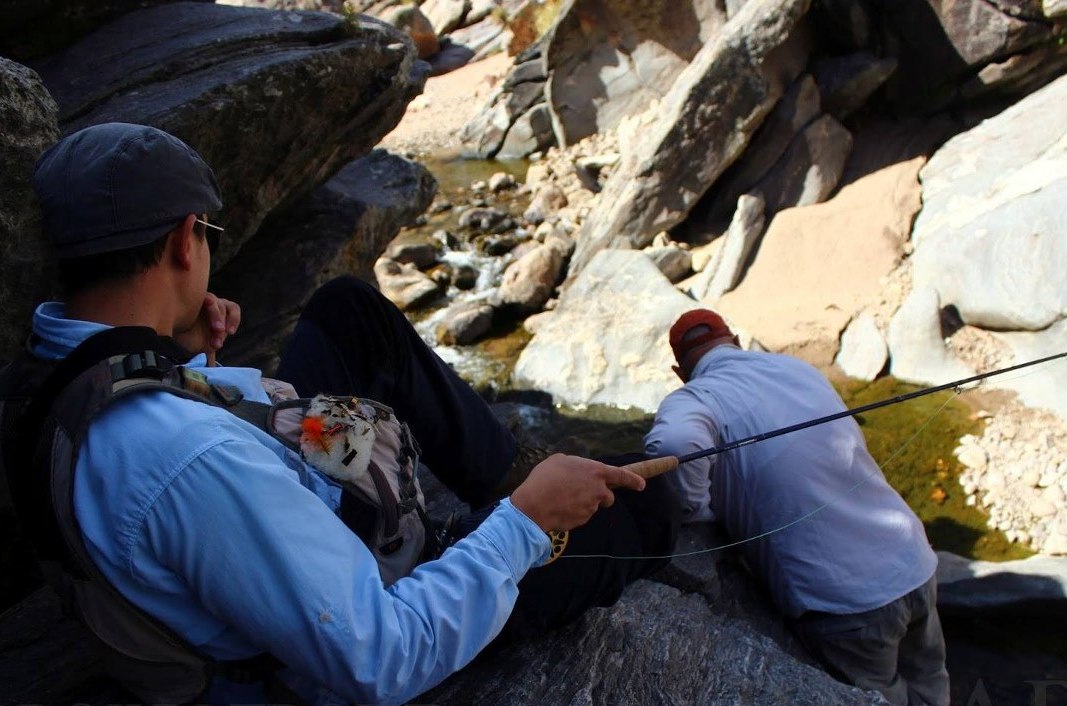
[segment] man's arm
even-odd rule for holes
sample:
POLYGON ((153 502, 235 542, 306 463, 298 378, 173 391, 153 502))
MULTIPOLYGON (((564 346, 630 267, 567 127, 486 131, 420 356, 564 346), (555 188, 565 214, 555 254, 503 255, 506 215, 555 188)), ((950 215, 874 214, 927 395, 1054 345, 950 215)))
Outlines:
MULTIPOLYGON (((682 388, 673 392, 664 399, 658 410, 652 428, 644 438, 646 454, 651 456, 682 455, 719 445, 722 441, 717 427, 706 408, 688 388, 682 388)), ((710 507, 710 478, 717 460, 715 455, 683 464, 665 476, 682 502, 683 522, 709 521, 716 519, 710 507)))
POLYGON ((188 584, 195 599, 213 615, 292 667, 354 702, 403 702, 432 687, 471 660, 502 628, 517 597, 517 584, 526 571, 546 559, 549 544, 542 528, 569 528, 586 521, 599 505, 610 501, 609 481, 644 487, 640 478, 616 477, 618 469, 571 457, 553 457, 534 470, 525 490, 516 491, 516 504, 506 501, 473 533, 450 549, 442 559, 419 566, 413 574, 384 589, 371 553, 315 495, 298 484, 273 454, 255 442, 226 441, 204 451, 179 474, 150 509, 144 528, 151 554, 188 584), (571 498, 551 505, 564 509, 544 509, 543 497, 571 498), (533 520, 517 508, 520 504, 537 519, 533 520))

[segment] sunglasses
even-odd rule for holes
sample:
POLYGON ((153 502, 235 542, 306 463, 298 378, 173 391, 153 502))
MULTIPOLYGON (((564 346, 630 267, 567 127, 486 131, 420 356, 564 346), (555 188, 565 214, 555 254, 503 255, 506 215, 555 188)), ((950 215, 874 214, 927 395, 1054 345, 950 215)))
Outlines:
POLYGON ((224 228, 207 222, 197 217, 194 222, 205 226, 205 236, 209 248, 209 252, 214 255, 219 246, 224 228))

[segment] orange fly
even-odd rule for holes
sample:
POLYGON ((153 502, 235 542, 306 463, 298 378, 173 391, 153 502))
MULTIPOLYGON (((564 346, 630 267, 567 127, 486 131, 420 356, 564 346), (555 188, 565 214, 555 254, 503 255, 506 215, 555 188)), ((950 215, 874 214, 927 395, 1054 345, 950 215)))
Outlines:
POLYGON ((322 417, 305 417, 301 422, 301 429, 310 442, 317 443, 324 451, 328 453, 330 447, 328 437, 342 430, 344 425, 340 423, 338 423, 326 429, 322 417))

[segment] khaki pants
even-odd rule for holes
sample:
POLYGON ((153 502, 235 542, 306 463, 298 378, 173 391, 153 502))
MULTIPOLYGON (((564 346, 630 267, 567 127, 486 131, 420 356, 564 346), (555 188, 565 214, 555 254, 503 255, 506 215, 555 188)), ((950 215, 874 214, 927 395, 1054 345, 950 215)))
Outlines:
POLYGON ((850 684, 880 691, 893 706, 949 706, 949 679, 945 664, 945 643, 936 607, 936 581, 933 576, 927 583, 882 607, 857 614, 806 613, 793 621, 793 628, 808 651, 835 677, 850 684))

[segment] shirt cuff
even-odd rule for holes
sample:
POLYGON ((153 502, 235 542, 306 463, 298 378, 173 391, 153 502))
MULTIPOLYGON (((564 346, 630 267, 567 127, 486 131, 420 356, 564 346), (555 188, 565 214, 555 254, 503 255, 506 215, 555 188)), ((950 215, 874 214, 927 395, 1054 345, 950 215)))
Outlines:
POLYGON ((531 519, 523 512, 512 504, 509 497, 501 500, 496 509, 481 527, 490 530, 490 537, 496 540, 497 529, 505 532, 514 540, 505 544, 510 546, 512 551, 508 553, 517 581, 531 568, 544 564, 551 557, 551 542, 547 534, 531 519))

